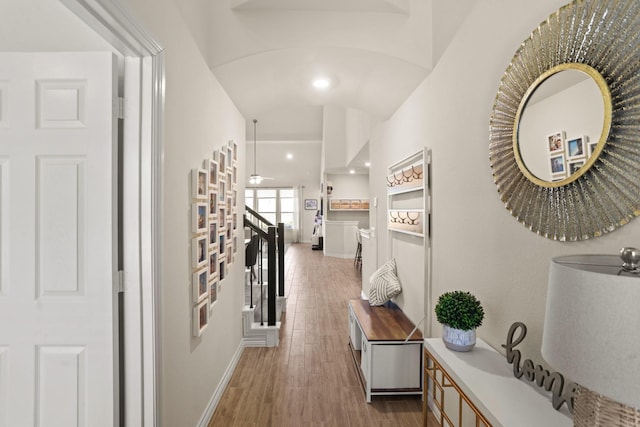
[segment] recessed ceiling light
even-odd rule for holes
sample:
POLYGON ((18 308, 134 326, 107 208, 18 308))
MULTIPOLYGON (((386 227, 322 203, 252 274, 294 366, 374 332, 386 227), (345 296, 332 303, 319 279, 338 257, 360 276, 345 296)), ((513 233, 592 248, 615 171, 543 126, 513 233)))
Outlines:
POLYGON ((366 167, 370 167, 371 165, 371 163, 370 162, 366 162, 365 165, 366 167))
POLYGON ((324 78, 318 78, 314 80, 313 80, 312 84, 315 88, 319 90, 324 90, 330 87, 330 82, 328 79, 324 78))
POLYGON ((353 169, 352 169, 348 172, 351 174, 355 174, 355 170, 353 169))
POLYGON ((287 153, 286 156, 287 159, 292 159, 293 157, 294 156, 290 153, 287 153))

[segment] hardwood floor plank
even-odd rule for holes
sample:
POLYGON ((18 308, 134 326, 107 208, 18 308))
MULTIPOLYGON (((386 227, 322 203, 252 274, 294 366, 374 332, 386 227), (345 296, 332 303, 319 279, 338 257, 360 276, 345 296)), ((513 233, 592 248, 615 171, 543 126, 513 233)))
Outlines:
MULTIPOLYGON (((358 380, 348 347, 348 329, 347 306, 349 299, 360 298, 361 276, 353 265, 353 260, 324 257, 321 251, 312 251, 309 244, 292 244, 285 255, 287 307, 282 320, 280 343, 278 348, 249 348, 245 349, 210 422, 209 427, 249 426, 270 427, 314 427, 407 426, 422 426, 422 402, 419 396, 374 396, 372 403, 366 403, 364 393, 358 380)), ((435 427, 437 423, 429 421, 428 427, 435 427)))

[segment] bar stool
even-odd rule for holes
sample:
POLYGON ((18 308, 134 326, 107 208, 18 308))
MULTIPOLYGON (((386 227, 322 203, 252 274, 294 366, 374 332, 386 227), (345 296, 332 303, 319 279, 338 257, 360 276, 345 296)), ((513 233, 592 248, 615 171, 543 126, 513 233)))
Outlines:
POLYGON ((361 271, 362 265, 362 242, 360 232, 358 228, 359 227, 354 227, 355 229, 356 238, 357 244, 355 256, 354 261, 354 266, 360 271, 361 271))

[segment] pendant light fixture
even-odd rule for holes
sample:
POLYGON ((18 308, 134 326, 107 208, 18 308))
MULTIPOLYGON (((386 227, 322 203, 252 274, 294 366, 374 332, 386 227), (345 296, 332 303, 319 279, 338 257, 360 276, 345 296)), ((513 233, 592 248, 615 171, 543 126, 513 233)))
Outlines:
POLYGON ((256 135, 257 119, 253 119, 254 129, 254 163, 253 174, 251 174, 249 179, 249 183, 253 185, 259 185, 263 181, 263 177, 257 174, 256 166, 257 162, 257 142, 256 135))

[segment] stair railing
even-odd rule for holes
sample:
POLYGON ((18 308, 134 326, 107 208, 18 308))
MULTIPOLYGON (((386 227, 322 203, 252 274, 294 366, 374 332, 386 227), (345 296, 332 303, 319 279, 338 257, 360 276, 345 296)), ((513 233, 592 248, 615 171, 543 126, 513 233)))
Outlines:
MULTIPOLYGON (((284 285, 284 224, 280 223, 276 226, 258 213, 250 208, 246 206, 246 212, 243 218, 244 227, 249 228, 251 234, 256 233, 259 237, 258 272, 257 276, 261 291, 260 300, 260 323, 264 326, 263 309, 264 304, 263 283, 263 243, 267 242, 267 325, 272 326, 276 325, 276 291, 279 296, 284 296, 285 292, 284 285)), ((253 286, 250 286, 250 290, 251 308, 253 308, 253 286)))

